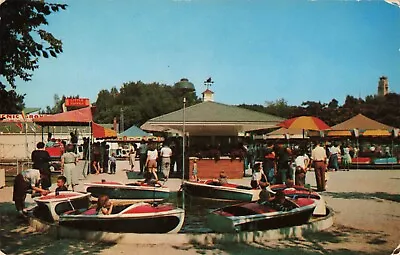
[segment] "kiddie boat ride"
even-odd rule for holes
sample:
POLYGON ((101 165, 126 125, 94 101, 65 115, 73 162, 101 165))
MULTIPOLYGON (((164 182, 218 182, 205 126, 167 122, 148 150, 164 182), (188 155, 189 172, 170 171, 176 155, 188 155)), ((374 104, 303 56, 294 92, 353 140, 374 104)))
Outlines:
POLYGON ((137 202, 149 201, 150 202, 157 201, 161 201, 169 198, 170 189, 157 184, 152 185, 144 183, 133 183, 125 184, 117 182, 105 181, 101 182, 85 183, 86 188, 86 192, 89 192, 96 199, 101 195, 107 195, 110 199, 115 200, 121 200, 137 202))
POLYGON ((273 192, 282 191, 286 197, 293 198, 291 199, 302 198, 308 198, 316 200, 316 204, 317 204, 314 210, 313 215, 318 216, 323 216, 327 214, 326 203, 322 196, 318 193, 308 188, 306 188, 302 186, 298 186, 294 185, 289 187, 287 185, 283 184, 274 184, 276 185, 271 185, 270 188, 273 192))
POLYGON ((217 181, 211 180, 206 180, 204 181, 184 181, 182 185, 183 191, 190 196, 198 197, 208 199, 218 200, 235 201, 255 201, 259 199, 260 189, 252 189, 251 187, 235 184, 233 183, 221 184, 217 181))
POLYGON ((207 226, 217 232, 234 232, 245 231, 266 230, 287 227, 301 225, 307 223, 312 215, 317 204, 317 200, 308 198, 302 198, 292 199, 286 198, 283 205, 279 206, 273 202, 252 202, 229 206, 212 211, 207 218, 207 226))
POLYGON ((184 222, 185 214, 183 209, 174 207, 170 204, 164 204, 160 205, 144 203, 137 203, 126 206, 114 206, 112 213, 109 215, 98 215, 95 208, 84 210, 76 210, 67 212, 59 217, 59 225, 76 229, 90 231, 99 231, 119 233, 177 233, 182 227, 184 222))
POLYGON ((50 221, 57 221, 62 213, 72 210, 88 208, 90 204, 90 193, 84 193, 69 191, 62 191, 58 193, 54 192, 47 194, 49 195, 34 198, 34 200, 38 205, 35 210, 37 214, 39 214, 43 217, 50 221))

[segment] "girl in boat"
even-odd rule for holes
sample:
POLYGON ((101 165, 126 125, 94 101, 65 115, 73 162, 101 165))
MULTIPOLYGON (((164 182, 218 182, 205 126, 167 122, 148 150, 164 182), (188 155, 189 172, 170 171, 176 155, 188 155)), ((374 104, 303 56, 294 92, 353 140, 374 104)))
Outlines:
POLYGON ((97 206, 96 210, 98 215, 110 215, 112 211, 113 207, 113 203, 112 203, 107 195, 100 195, 97 202, 97 206))

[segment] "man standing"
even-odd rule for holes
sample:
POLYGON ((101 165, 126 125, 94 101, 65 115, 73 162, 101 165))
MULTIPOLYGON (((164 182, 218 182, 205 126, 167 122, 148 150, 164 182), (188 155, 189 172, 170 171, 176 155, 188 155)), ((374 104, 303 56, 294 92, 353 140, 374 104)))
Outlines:
POLYGON ((147 153, 148 149, 147 144, 146 144, 144 139, 142 139, 139 148, 139 152, 140 158, 139 156, 140 166, 140 173, 138 174, 143 174, 147 158, 147 153))
POLYGON ((309 162, 310 161, 308 156, 307 155, 307 154, 302 151, 300 151, 296 154, 298 154, 294 162, 295 162, 295 185, 304 187, 305 183, 306 174, 309 162))
POLYGON ((292 177, 290 171, 290 158, 291 150, 283 145, 284 144, 279 144, 278 147, 276 155, 277 157, 277 178, 276 182, 277 184, 281 184, 286 183, 287 178, 288 179, 292 179, 292 177))
POLYGON ((25 203, 26 195, 31 189, 33 194, 34 192, 38 192, 42 195, 46 195, 50 192, 39 187, 40 181, 40 177, 41 175, 39 170, 35 169, 28 169, 23 171, 15 177, 14 181, 13 198, 14 203, 15 201, 15 206, 20 216, 24 216, 26 212, 25 209, 25 203))
POLYGON ((318 141, 316 146, 312 151, 311 157, 313 164, 314 162, 314 168, 317 186, 317 191, 325 191, 325 181, 326 161, 327 157, 326 152, 324 148, 320 146, 320 141, 319 143, 318 141))
POLYGON ((171 148, 165 143, 161 149, 160 153, 161 157, 161 170, 164 176, 165 180, 168 180, 169 177, 170 167, 172 152, 171 148))

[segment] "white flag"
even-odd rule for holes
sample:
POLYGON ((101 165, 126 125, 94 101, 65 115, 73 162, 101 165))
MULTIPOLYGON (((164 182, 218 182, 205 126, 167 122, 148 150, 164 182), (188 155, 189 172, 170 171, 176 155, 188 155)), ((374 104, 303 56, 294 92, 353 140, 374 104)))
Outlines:
POLYGON ((395 6, 400 7, 400 0, 386 0, 384 1, 390 4, 395 6))

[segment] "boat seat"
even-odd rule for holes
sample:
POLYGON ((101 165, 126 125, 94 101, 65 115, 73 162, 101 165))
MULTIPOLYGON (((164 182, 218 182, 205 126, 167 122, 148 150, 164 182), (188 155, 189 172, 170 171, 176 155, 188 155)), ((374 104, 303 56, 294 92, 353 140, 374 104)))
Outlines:
POLYGON ((92 208, 90 209, 89 209, 82 213, 84 215, 93 215, 97 214, 96 208, 92 208))

